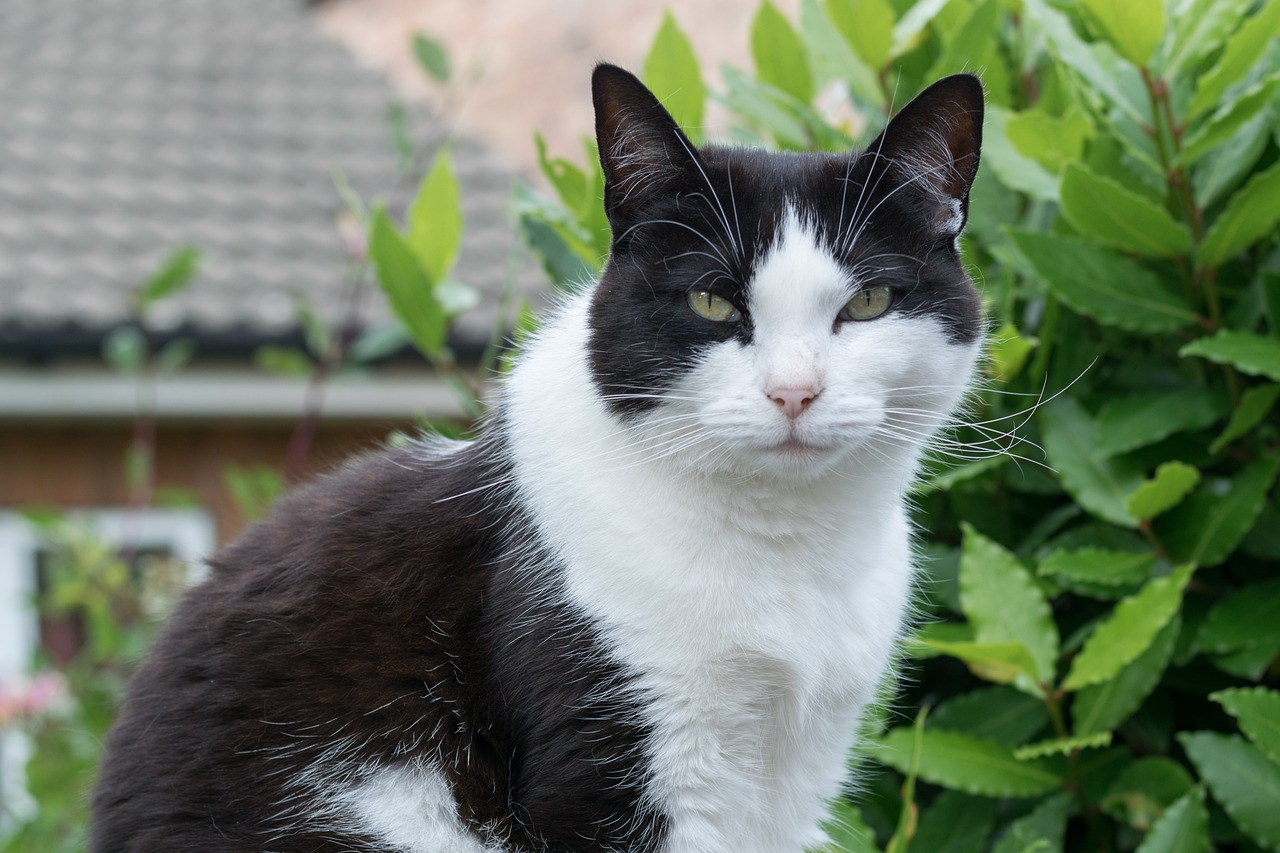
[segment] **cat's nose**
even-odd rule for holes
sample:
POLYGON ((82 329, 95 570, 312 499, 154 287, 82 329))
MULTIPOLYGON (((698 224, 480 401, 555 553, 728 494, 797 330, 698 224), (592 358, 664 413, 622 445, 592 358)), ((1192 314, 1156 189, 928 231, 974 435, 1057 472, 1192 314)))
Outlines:
POLYGON ((783 412, 788 418, 793 420, 800 416, 820 393, 820 389, 808 388, 779 388, 766 391, 767 395, 783 412))

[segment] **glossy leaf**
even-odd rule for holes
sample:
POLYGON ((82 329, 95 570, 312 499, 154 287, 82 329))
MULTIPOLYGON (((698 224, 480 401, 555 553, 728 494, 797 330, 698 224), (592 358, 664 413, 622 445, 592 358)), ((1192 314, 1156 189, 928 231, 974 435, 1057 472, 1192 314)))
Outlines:
POLYGON ((1067 164, 1079 160, 1085 149, 1085 145, 1094 134, 1094 124, 1083 111, 1074 105, 1061 115, 1053 115, 1043 108, 1036 108, 1021 112, 1008 114, 1005 132, 1008 138, 1021 153, 1036 160, 1055 173, 1060 172, 1067 164))
POLYGON ((958 31, 947 36, 943 41, 943 51, 927 75, 927 79, 937 79, 952 73, 977 70, 982 67, 977 65, 992 42, 992 34, 997 29, 1001 7, 1001 0, 981 0, 975 6, 958 31))
POLYGON ((914 4, 904 12, 893 28, 893 55, 900 56, 914 49, 923 31, 950 0, 915 0, 914 4))
POLYGON ((1100 452, 1106 455, 1115 455, 1153 444, 1179 432, 1199 430, 1210 425, 1227 413, 1230 403, 1224 394, 1202 388, 1194 388, 1177 391, 1114 396, 1102 407, 1098 414, 1096 440, 1100 452))
POLYGON ((1194 117, 1219 103, 1226 90, 1240 81, 1246 73, 1263 55, 1269 42, 1280 29, 1280 0, 1265 0, 1258 12, 1238 27, 1228 40, 1217 63, 1210 71, 1197 79, 1195 94, 1187 109, 1187 117, 1194 117))
POLYGON ((1217 702, 1235 718, 1252 743, 1257 747, 1271 760, 1280 766, 1280 691, 1256 688, 1234 688, 1211 694, 1210 698, 1217 702))
POLYGON ((1016 115, 996 106, 987 110, 984 126, 984 154, 983 169, 989 168, 1004 186, 1037 199, 1056 202, 1058 198, 1058 180, 1048 169, 1032 156, 1023 153, 1010 134, 1016 115))
POLYGON ((927 723, 930 728, 962 732, 981 739, 990 740, 1012 747, 1017 747, 1050 725, 1051 721, 1043 700, 1009 687, 996 686, 973 689, 956 695, 935 707, 930 713, 927 723))
POLYGON ((1223 45, 1253 4, 1253 0, 1192 0, 1178 13, 1170 15, 1172 32, 1166 42, 1160 70, 1165 79, 1176 79, 1179 74, 1198 65, 1201 61, 1223 45))
POLYGON ((1165 810, 1194 787, 1194 780, 1188 771, 1180 764, 1164 756, 1144 756, 1133 761, 1124 767, 1109 787, 1100 803, 1101 808, 1109 815, 1141 831, 1149 831, 1165 810))
POLYGON ((1100 453, 1094 441, 1095 430, 1093 420, 1078 402, 1067 396, 1041 409, 1039 414, 1045 451, 1063 486, 1084 509, 1101 518, 1124 527, 1136 527, 1137 521, 1127 511, 1128 498, 1143 482, 1143 473, 1139 466, 1123 458, 1110 458, 1100 453))
POLYGON ((1083 0, 1083 5, 1100 25, 1119 53, 1135 65, 1141 67, 1147 66, 1163 38, 1165 25, 1163 0, 1126 0, 1122 3, 1111 0, 1083 0))
POLYGON ((892 4, 887 0, 861 0, 856 4, 841 0, 825 0, 824 6, 833 23, 855 52, 871 69, 877 71, 886 65, 889 60, 893 44, 893 34, 895 15, 892 4))
POLYGON ((1263 506, 1266 496, 1280 468, 1280 456, 1253 461, 1232 480, 1213 478, 1205 482, 1189 497, 1158 520, 1157 530, 1167 548, 1176 559, 1206 566, 1218 565, 1229 556, 1252 526, 1263 506))
POLYGON ((924 639, 916 642, 930 650, 962 660, 974 674, 983 679, 998 684, 1010 684, 1021 677, 1026 684, 1034 684, 1038 682, 1039 667, 1031 652, 1025 644, 1015 641, 993 642, 952 642, 924 639))
POLYGON ((1112 613, 1098 625, 1074 659, 1063 685, 1064 689, 1073 690, 1103 682, 1115 677, 1126 666, 1139 658, 1152 644, 1161 630, 1178 612, 1183 592, 1194 568, 1189 565, 1176 570, 1172 575, 1151 580, 1138 593, 1119 602, 1112 613))
POLYGON ((758 77, 804 104, 813 101, 814 86, 810 73, 808 59, 803 42, 790 23, 769 0, 764 0, 753 19, 751 30, 751 50, 758 77))
POLYGON ((1152 478, 1144 482, 1133 494, 1128 501, 1127 508, 1132 517, 1142 519, 1151 519, 1173 508, 1191 492, 1200 481, 1199 469, 1181 462, 1174 461, 1161 464, 1152 478))
POLYGON ((434 282, 422 265, 417 255, 399 233, 383 208, 379 208, 374 214, 369 245, 369 253, 377 271, 378 283, 386 295, 393 311, 406 328, 415 344, 427 355, 437 355, 444 346, 448 317, 435 295, 434 282))
POLYGON ((1072 704, 1073 733, 1083 735, 1113 730, 1125 722, 1139 707, 1158 685, 1172 656, 1178 636, 1181 620, 1175 616, 1162 627, 1144 652, 1109 679, 1078 690, 1072 704))
POLYGON ((930 807, 921 814, 918 827, 909 848, 914 853, 982 853, 995 825, 996 817, 996 801, 985 797, 977 797, 955 791, 944 790, 934 800, 930 807))
POLYGON ((1197 637, 1197 648, 1208 651, 1227 652, 1246 647, 1264 646, 1280 638, 1280 579, 1245 585, 1216 604, 1210 611, 1197 637))
POLYGON ((1197 788, 1184 795, 1167 808, 1138 847, 1136 853, 1209 853, 1212 847, 1209 831, 1209 814, 1204 802, 1203 790, 1197 788))
POLYGON ((1146 267, 1121 254, 1081 239, 1060 236, 1044 232, 1010 231, 1010 237, 1036 273, 1056 296, 1076 311, 1111 326, 1137 332, 1163 332, 1176 330, 1195 322, 1196 316, 1181 297, 1166 288, 1160 277, 1146 267))
POLYGON ((1038 566, 1038 574, 1074 582, 1112 586, 1138 585, 1148 580, 1156 561, 1156 554, 1148 552, 1136 552, 1114 551, 1098 548, 1085 548, 1071 551, 1059 550, 1047 555, 1038 566))
POLYGON ((1264 376, 1280 382, 1280 338, 1265 336, 1243 331, 1221 330, 1212 337, 1200 338, 1184 346, 1179 352, 1182 357, 1199 356, 1219 364, 1229 364, 1241 373, 1264 376))
POLYGON ((1072 797, 1065 793, 1059 793, 1046 799, 1037 805, 1030 813, 1011 822, 1007 832, 991 849, 993 853, 1048 853, 1062 850, 1068 817, 1072 809, 1072 797))
MULTIPOLYGON (((920 735, 923 747, 919 759, 919 777, 934 784, 972 794, 993 797, 1031 797, 1043 795, 1061 786, 1063 779, 1047 760, 1020 761, 1014 758, 1012 749, 999 744, 960 733, 926 729, 920 735)), ((868 750, 877 760, 902 772, 909 770, 915 733, 911 727, 893 729, 886 737, 869 744, 868 750)))
POLYGON ((1269 850, 1280 851, 1280 766, 1269 760, 1263 753, 1240 737, 1210 732, 1181 733, 1178 738, 1217 802, 1221 804, 1235 824, 1257 843, 1269 850))
POLYGON ((1232 442, 1249 433, 1265 418, 1280 398, 1280 384, 1269 384, 1249 388, 1243 394, 1226 427, 1210 447, 1211 452, 1217 453, 1232 442))
POLYGON ((1188 229, 1173 218, 1163 207, 1109 179, 1095 174, 1079 164, 1071 163, 1064 168, 1059 194, 1063 213, 1076 230, 1103 244, 1149 256, 1162 257, 1188 254, 1192 246, 1188 229))
POLYGON ((819 73, 818 84, 831 79, 844 81, 855 96, 873 104, 882 104, 884 95, 875 71, 862 60, 838 30, 820 0, 801 0, 800 13, 800 30, 811 56, 813 65, 819 73))
POLYGON ((959 573, 960 600, 965 613, 974 629, 977 643, 1018 643, 1028 649, 1035 664, 1035 678, 1017 678, 1018 687, 1032 693, 1038 692, 1040 683, 1053 680, 1058 651, 1058 634, 1047 600, 1030 573, 1012 554, 995 542, 966 524, 959 573))
POLYGON ((1192 164, 1210 152, 1234 138, 1242 128, 1262 112, 1268 110, 1280 85, 1280 76, 1273 75, 1254 85, 1246 92, 1226 104, 1185 139, 1178 160, 1184 164, 1192 164))
POLYGON ((699 64, 689 39, 680 28, 671 11, 667 9, 644 64, 643 79, 681 127, 696 142, 701 135, 705 102, 707 92, 701 76, 699 64))
POLYGON ((1207 231, 1199 250, 1199 263, 1205 267, 1217 267, 1257 241, 1274 232, 1280 220, 1280 162, 1266 170, 1257 173, 1239 190, 1230 197, 1225 208, 1217 217, 1207 231))
POLYGON ((843 798, 839 798, 832 802, 828 819, 824 822, 823 827, 831 843, 815 849, 817 853, 881 853, 875 843, 875 834, 865 821, 858 809, 843 798))
POLYGON ((455 176, 449 151, 445 148, 437 156, 431 168, 424 178, 409 211, 405 239, 434 286, 443 281, 456 260, 461 244, 463 221, 459 186, 455 176))
POLYGON ((1094 733, 1063 738, 1056 738, 1026 745, 1015 749, 1014 754, 1017 759, 1024 760, 1055 755, 1066 756, 1083 750, 1104 748, 1111 745, 1112 735, 1110 731, 1094 733))
POLYGON ((1202 210, 1217 206, 1224 196, 1246 178, 1257 163, 1271 140, 1277 108, 1273 105, 1263 110, 1241 128, 1234 137, 1222 145, 1214 152, 1214 156, 1202 158, 1192 171, 1192 185, 1194 201, 1202 210))
POLYGON ((1024 5, 1027 16, 1038 26, 1058 60, 1071 69, 1110 102, 1123 111, 1134 121, 1141 122, 1145 120, 1143 112, 1121 88, 1114 73, 1103 61, 1094 47, 1080 38, 1070 20, 1065 14, 1049 6, 1045 0, 1025 0, 1024 5))

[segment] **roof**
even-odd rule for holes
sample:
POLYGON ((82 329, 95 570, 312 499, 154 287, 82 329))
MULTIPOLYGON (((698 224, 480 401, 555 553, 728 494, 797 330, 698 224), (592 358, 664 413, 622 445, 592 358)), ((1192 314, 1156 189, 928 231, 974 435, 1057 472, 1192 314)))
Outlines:
MULTIPOLYGON (((341 173, 366 200, 408 197, 413 182, 402 175, 386 117, 393 92, 382 77, 358 66, 348 53, 316 32, 304 4, 290 0, 5 0, 0 5, 0 348, 10 352, 80 339, 94 341, 127 318, 131 293, 178 246, 191 245, 203 252, 199 276, 185 292, 155 307, 154 325, 237 347, 297 333, 293 293, 302 292, 322 316, 334 322, 345 317, 351 277, 337 220, 345 208, 333 178, 341 173)), ((466 228, 456 276, 490 295, 490 306, 509 275, 516 242, 506 213, 512 172, 476 142, 459 139, 450 143, 462 190, 466 228)), ((420 106, 411 110, 416 139, 440 140, 448 129, 420 106)), ((357 302, 362 318, 385 321, 389 315, 381 295, 372 290, 357 302)), ((493 309, 463 322, 465 336, 488 335, 493 309)))

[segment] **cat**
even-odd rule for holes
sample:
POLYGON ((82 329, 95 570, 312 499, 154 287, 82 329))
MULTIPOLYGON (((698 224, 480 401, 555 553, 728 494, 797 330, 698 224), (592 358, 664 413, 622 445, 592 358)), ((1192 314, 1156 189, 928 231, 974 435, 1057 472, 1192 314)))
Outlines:
POLYGON ((569 299, 522 348, 486 424, 473 442, 427 439, 353 462, 286 497, 270 517, 211 559, 211 577, 181 603, 134 678, 94 789, 91 851, 113 851, 630 851, 634 853, 794 853, 823 842, 822 817, 841 789, 860 714, 887 675, 908 617, 913 568, 905 497, 930 438, 952 418, 972 382, 986 322, 957 246, 979 160, 984 92, 973 75, 942 78, 899 112, 864 152, 810 155, 693 144, 645 85, 620 67, 599 65, 591 80, 612 250, 598 283, 569 299))

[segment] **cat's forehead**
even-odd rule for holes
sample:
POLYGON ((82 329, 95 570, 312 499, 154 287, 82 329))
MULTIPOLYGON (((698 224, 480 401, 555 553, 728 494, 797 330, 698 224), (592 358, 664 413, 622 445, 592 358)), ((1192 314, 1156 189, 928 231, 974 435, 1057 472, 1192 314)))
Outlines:
POLYGON ((800 320, 815 312, 817 317, 825 317, 850 297, 858 283, 855 273, 835 255, 830 241, 822 236, 822 230, 812 216, 793 202, 785 205, 777 226, 777 232, 757 261, 746 291, 752 314, 760 321, 789 318, 800 320))

